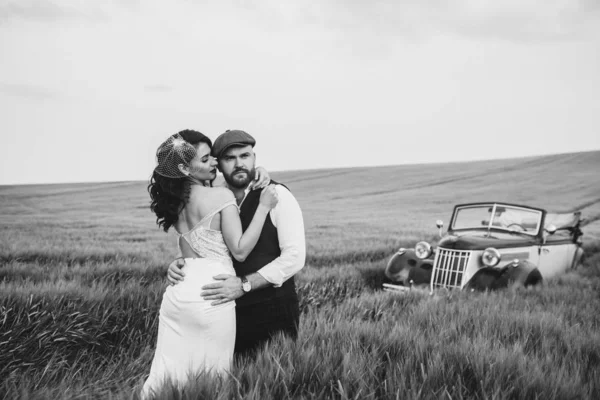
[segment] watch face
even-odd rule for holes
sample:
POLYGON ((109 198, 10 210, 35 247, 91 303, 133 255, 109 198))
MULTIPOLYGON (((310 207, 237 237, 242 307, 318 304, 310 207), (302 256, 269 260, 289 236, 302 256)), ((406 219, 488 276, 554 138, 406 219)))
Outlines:
POLYGON ((242 284, 242 288, 244 292, 249 292, 251 290, 251 286, 249 281, 248 283, 247 281, 242 284))

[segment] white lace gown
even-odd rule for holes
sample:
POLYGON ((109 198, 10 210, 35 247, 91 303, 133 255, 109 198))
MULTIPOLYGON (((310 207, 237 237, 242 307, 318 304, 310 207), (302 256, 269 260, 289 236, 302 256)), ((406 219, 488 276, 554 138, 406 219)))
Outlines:
POLYGON ((228 372, 232 362, 236 330, 235 303, 231 302, 215 306, 210 305, 213 300, 204 300, 200 295, 201 287, 206 284, 216 282, 212 277, 219 274, 228 274, 235 275, 231 258, 221 232, 210 228, 212 217, 226 207, 232 205, 237 207, 234 200, 221 206, 206 216, 191 231, 180 235, 179 241, 184 238, 201 258, 186 258, 183 270, 185 274, 184 280, 176 285, 167 287, 161 304, 156 349, 149 376, 143 387, 141 395, 143 399, 149 398, 168 381, 181 386, 191 378, 205 372, 219 375, 228 372))

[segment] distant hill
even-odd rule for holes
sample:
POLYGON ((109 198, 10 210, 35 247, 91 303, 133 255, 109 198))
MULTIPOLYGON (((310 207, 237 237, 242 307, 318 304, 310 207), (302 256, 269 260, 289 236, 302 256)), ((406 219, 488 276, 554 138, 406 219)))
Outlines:
MULTIPOLYGON (((583 215, 593 219, 600 217, 600 151, 487 161, 347 168, 277 172, 272 173, 274 179, 286 184, 296 196, 302 207, 305 219, 309 248, 319 252, 336 251, 341 247, 354 246, 370 247, 391 246, 398 240, 416 238, 426 234, 435 234, 434 220, 441 219, 447 222, 453 205, 458 203, 495 200, 542 207, 554 211, 569 211, 583 208, 583 215)), ((28 224, 55 223, 60 220, 70 226, 81 226, 87 222, 116 224, 156 233, 158 240, 163 240, 154 224, 154 217, 148 210, 149 199, 146 189, 147 182, 114 182, 73 184, 0 186, 0 216, 7 227, 21 227, 28 224)), ((586 238, 600 238, 599 222, 586 227, 586 238)))

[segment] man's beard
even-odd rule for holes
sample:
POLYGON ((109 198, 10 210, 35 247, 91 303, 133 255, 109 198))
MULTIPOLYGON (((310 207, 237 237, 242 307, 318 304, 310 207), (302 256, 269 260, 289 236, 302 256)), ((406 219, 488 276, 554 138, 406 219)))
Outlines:
POLYGON ((245 189, 255 177, 255 168, 253 168, 249 171, 244 168, 237 168, 229 175, 223 174, 225 181, 231 186, 235 188, 241 189, 245 189), (242 176, 235 176, 239 172, 245 172, 246 174, 242 176))

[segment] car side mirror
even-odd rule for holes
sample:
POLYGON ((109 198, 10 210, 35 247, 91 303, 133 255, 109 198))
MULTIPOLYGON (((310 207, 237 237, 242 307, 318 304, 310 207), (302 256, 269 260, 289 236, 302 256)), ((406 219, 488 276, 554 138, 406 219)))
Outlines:
POLYGON ((441 220, 437 220, 436 223, 436 227, 438 228, 439 232, 439 236, 442 237, 442 229, 444 225, 443 221, 441 220))
POLYGON ((553 224, 549 224, 545 229, 546 232, 551 235, 555 233, 557 229, 557 227, 553 224))

